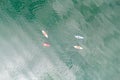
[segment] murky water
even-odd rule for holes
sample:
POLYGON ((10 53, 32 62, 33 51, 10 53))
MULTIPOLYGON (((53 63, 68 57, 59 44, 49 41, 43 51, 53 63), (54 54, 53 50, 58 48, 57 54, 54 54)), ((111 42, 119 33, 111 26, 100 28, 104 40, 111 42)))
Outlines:
POLYGON ((120 23, 120 0, 0 0, 0 80, 120 80, 120 23), (48 39, 43 36, 41 30, 45 30, 48 34, 48 39), (72 46, 79 45, 83 48, 82 50, 76 49, 72 46), (50 47, 41 46, 45 42, 50 43, 50 47), (79 35, 85 38, 83 39, 77 39, 73 36, 79 35))

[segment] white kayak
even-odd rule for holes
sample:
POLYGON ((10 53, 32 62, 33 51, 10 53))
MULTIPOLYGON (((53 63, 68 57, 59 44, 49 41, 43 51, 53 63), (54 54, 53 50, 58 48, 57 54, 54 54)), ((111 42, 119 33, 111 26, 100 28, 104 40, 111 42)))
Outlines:
POLYGON ((42 33, 47 39, 48 37, 47 33, 43 30, 42 29, 42 33))
POLYGON ((84 37, 76 35, 75 34, 75 38, 80 39, 84 39, 84 37))

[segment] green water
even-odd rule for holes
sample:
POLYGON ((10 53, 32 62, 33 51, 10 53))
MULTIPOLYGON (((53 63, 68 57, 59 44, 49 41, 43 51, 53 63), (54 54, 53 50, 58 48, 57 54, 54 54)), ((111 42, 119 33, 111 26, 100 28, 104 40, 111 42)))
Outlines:
POLYGON ((120 0, 0 0, 0 80, 120 80, 120 0), (48 39, 43 36, 41 30, 45 30, 48 34, 49 38, 48 39), (84 40, 80 40, 73 37, 76 35, 84 36, 84 40), (84 49, 78 50, 72 47, 75 45, 79 45, 84 49), (42 46, 43 42, 47 42, 52 46, 48 47, 42 46))

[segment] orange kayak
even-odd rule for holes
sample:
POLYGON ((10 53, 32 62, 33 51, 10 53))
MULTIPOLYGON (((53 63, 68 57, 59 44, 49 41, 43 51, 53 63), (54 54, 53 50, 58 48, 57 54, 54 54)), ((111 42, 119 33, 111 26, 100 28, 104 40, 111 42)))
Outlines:
POLYGON ((72 46, 76 49, 84 49, 80 46, 72 46))

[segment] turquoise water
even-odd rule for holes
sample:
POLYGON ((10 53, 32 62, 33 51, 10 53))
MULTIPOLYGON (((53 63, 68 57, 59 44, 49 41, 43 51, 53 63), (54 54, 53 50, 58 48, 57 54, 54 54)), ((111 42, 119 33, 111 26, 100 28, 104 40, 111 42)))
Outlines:
POLYGON ((0 0, 0 80, 120 80, 120 0, 0 0), (48 34, 48 39, 43 36, 41 30, 45 30, 48 34), (85 37, 83 40, 77 39, 73 36, 78 35, 85 37), (41 46, 45 42, 49 43, 52 46, 48 47, 41 46), (75 45, 80 45, 83 49, 79 50, 74 48, 75 45))

